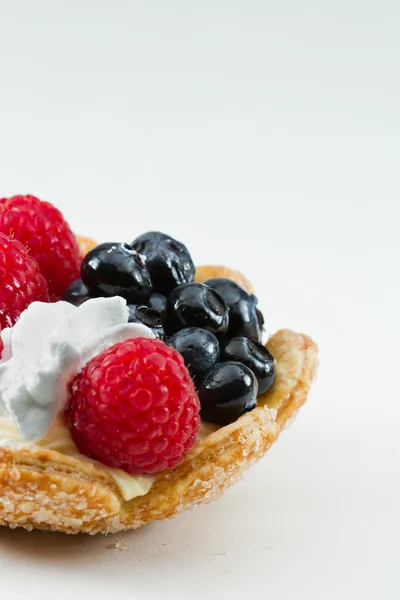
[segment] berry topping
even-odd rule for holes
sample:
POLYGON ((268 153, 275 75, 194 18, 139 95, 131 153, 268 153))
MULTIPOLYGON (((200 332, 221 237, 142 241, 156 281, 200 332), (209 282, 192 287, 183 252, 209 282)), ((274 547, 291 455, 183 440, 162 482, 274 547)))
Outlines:
POLYGON ((133 241, 132 245, 138 253, 145 257, 146 265, 150 274, 155 292, 159 292, 166 295, 177 286, 184 283, 188 283, 193 281, 195 272, 195 267, 186 246, 167 235, 160 232, 149 232, 140 236, 133 241))
POLYGON ((153 293, 150 297, 149 301, 147 303, 148 306, 159 311, 163 314, 165 313, 167 300, 166 296, 163 295, 158 293, 153 293))
POLYGON ((41 273, 37 261, 29 255, 26 248, 18 241, 0 233, 0 329, 14 325, 21 313, 34 301, 49 302, 49 297, 47 285, 45 279, 41 273))
POLYGON ((91 360, 72 383, 66 414, 67 423, 73 438, 82 453, 111 467, 120 468, 130 473, 152 474, 179 464, 194 444, 200 423, 199 414, 199 401, 192 381, 180 355, 174 349, 155 339, 135 338, 118 343, 91 360))
POLYGON ((221 278, 216 278, 205 281, 205 284, 209 286, 213 289, 222 297, 229 309, 229 326, 227 336, 232 337, 242 336, 261 341, 262 328, 264 321, 261 313, 257 308, 257 299, 254 295, 250 294, 243 288, 235 282, 229 279, 221 278))
POLYGON ((145 325, 151 329, 156 336, 161 339, 165 337, 162 319, 162 315, 161 311, 156 310, 143 305, 135 306, 137 305, 129 305, 129 322, 134 323, 140 323, 145 325))
POLYGON ((219 361, 220 351, 219 343, 215 335, 205 329, 197 328, 187 328, 181 330, 176 333, 168 340, 168 344, 177 350, 183 357, 186 365, 193 379, 198 383, 208 370, 212 367, 219 361))
POLYGON ((47 202, 43 202, 32 196, 28 195, 0 199, 0 231, 17 239, 29 250, 29 254, 36 259, 40 269, 47 282, 50 297, 56 300, 60 299, 70 283, 79 277, 79 272, 81 260, 78 244, 75 237, 60 211, 47 202))
POLYGON ((172 291, 168 297, 167 301, 166 318, 166 333, 172 334, 181 329, 189 327, 200 327, 222 335, 227 331, 229 318, 227 306, 219 294, 206 285, 199 283, 187 283, 179 286, 172 291))
POLYGON ((149 298, 152 290, 150 276, 140 255, 130 246, 126 244, 109 242, 98 245, 87 254, 82 263, 81 273, 83 283, 88 287, 91 296, 120 296, 126 299, 131 304, 145 304, 149 298))
POLYGON ((266 348, 259 342, 242 337, 237 337, 228 341, 222 346, 221 353, 221 361, 235 361, 240 362, 247 366, 254 374, 258 382, 258 395, 263 394, 272 386, 275 380, 275 369, 274 358, 266 348))
POLYGON ((209 422, 215 423, 219 425, 226 425, 233 422, 243 414, 255 408, 257 400, 257 382, 255 377, 251 370, 240 362, 226 362, 217 364, 206 374, 198 388, 198 393, 201 405, 201 418, 209 422))
POLYGON ((62 298, 62 300, 78 306, 89 298, 89 293, 87 287, 83 283, 81 279, 77 279, 69 285, 67 289, 62 298))

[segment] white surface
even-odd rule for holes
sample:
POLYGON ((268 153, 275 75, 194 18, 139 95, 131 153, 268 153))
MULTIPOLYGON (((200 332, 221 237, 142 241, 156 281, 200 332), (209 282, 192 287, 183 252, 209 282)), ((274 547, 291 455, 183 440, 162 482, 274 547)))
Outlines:
POLYGON ((116 538, 87 538, 0 531, 0 574, 2 595, 9 597, 29 585, 31 599, 53 594, 87 598, 86 589, 103 598, 110 587, 122 596, 143 598, 240 596, 281 599, 399 598, 400 586, 397 571, 400 490, 398 477, 400 408, 398 379, 400 319, 399 257, 399 114, 400 4, 387 0, 380 3, 291 1, 201 2, 25 2, 1 3, 0 30, 1 194, 33 193, 60 206, 76 230, 103 240, 128 240, 148 229, 164 229, 187 243, 197 263, 226 263, 243 270, 256 284, 269 331, 285 326, 306 331, 321 344, 321 369, 311 399, 292 428, 253 470, 218 502, 170 521, 121 536, 132 547, 128 552, 106 549, 116 538))

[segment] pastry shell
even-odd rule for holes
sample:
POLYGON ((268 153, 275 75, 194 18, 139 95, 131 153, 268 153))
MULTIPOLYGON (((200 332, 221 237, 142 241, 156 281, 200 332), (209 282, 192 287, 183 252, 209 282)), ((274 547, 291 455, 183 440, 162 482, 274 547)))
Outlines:
MULTIPOLYGON (((199 440, 178 466, 158 474, 149 492, 129 501, 124 500, 114 479, 106 472, 85 461, 67 456, 55 451, 35 446, 12 445, 0 447, 0 525, 73 533, 113 533, 137 528, 150 522, 169 518, 184 510, 217 499, 224 490, 238 480, 246 469, 263 456, 278 438, 280 432, 289 422, 305 402, 316 368, 318 353, 315 343, 305 335, 282 329, 271 337, 266 345, 276 359, 276 382, 272 389, 259 398, 257 408, 245 414, 232 424, 219 428, 213 425, 206 426, 208 435, 199 440)), ((219 274, 216 267, 210 267, 214 276, 229 276, 229 271, 224 268, 223 275, 219 274)), ((202 267, 203 279, 208 279, 205 275, 207 267, 202 267)))

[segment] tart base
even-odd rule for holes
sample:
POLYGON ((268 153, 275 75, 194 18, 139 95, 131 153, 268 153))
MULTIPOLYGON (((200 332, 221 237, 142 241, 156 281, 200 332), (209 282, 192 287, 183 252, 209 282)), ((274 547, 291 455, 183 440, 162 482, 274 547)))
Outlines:
POLYGON ((113 533, 137 528, 151 521, 169 518, 182 511, 218 498, 223 491, 241 477, 242 473, 265 453, 278 438, 280 430, 285 426, 306 400, 317 362, 317 347, 309 337, 283 329, 273 336, 266 345, 276 359, 276 382, 272 390, 260 397, 257 408, 239 418, 236 422, 212 432, 196 444, 179 466, 159 474, 149 492, 128 502, 124 500, 114 480, 105 472, 88 463, 66 456, 54 451, 33 446, 0 447, 0 525, 73 533, 113 533), (270 408, 277 410, 276 421, 272 417, 270 408))
MULTIPOLYGON (((242 476, 243 472, 266 453, 306 400, 318 361, 317 345, 307 336, 282 329, 271 337, 266 345, 276 359, 276 381, 272 389, 258 399, 258 407, 227 426, 219 428, 211 423, 206 429, 210 432, 202 440, 198 441, 180 465, 157 475, 154 484, 146 495, 125 502, 115 481, 109 474, 90 463, 42 447, 25 445, 0 446, 0 525, 16 528, 47 530, 71 533, 107 534, 138 528, 152 521, 163 520, 200 504, 207 503, 219 497, 222 492, 242 476), (274 419, 269 409, 274 409, 274 419)), ((252 293, 252 284, 239 272, 225 267, 208 265, 196 268, 196 281, 204 281, 213 277, 231 278, 252 293)), ((96 243, 87 238, 77 237, 83 256, 96 243)))

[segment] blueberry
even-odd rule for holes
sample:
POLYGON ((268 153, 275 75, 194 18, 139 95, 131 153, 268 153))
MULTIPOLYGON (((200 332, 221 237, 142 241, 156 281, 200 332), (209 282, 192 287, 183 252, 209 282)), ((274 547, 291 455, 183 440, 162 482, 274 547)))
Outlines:
POLYGON ((254 295, 250 295, 247 291, 235 282, 229 279, 223 278, 214 278, 203 282, 214 289, 223 299, 229 308, 229 326, 227 336, 232 337, 242 336, 261 341, 262 329, 264 322, 263 316, 257 308, 257 299, 254 295))
POLYGON ((274 358, 264 346, 258 342, 244 337, 236 337, 226 342, 221 349, 221 361, 237 361, 246 365, 254 374, 258 382, 258 395, 263 394, 272 386, 275 380, 275 369, 274 358))
POLYGON ((224 334, 228 327, 229 318, 228 315, 228 308, 223 300, 217 292, 202 283, 187 283, 179 286, 172 291, 168 297, 167 301, 166 316, 166 331, 169 336, 181 329, 189 327, 198 327, 206 329, 214 333, 224 334))
POLYGON ((89 291, 83 283, 81 279, 79 279, 72 282, 68 287, 62 299, 62 300, 70 303, 77 306, 81 304, 89 298, 89 291))
POLYGON ((200 401, 201 407, 200 415, 203 420, 221 425, 226 425, 235 421, 243 414, 255 408, 257 401, 257 394, 258 390, 257 381, 252 371, 246 366, 239 362, 223 362, 214 366, 204 377, 198 389, 198 393, 200 401))
POLYGON ((216 337, 209 331, 199 328, 191 327, 178 331, 166 342, 181 354, 189 371, 192 378, 198 383, 205 373, 219 361, 220 351, 219 343, 216 337))
POLYGON ((143 305, 135 306, 137 305, 128 305, 129 311, 129 317, 128 322, 133 323, 140 323, 145 325, 151 329, 156 336, 161 339, 165 338, 161 311, 156 310, 143 305))
POLYGON ((82 280, 89 290, 90 294, 96 296, 120 296, 126 299, 129 303, 144 304, 148 301, 152 290, 151 279, 142 259, 136 251, 128 245, 123 243, 103 243, 92 249, 83 260, 81 270, 82 280))
POLYGON ((161 311, 163 313, 165 313, 166 307, 167 298, 163 295, 158 293, 153 293, 147 303, 147 305, 151 308, 161 311))
POLYGON ((160 232, 149 232, 140 236, 133 241, 132 245, 141 255, 145 257, 146 266, 150 274, 154 291, 166 295, 176 287, 181 284, 193 281, 195 272, 195 268, 190 255, 186 247, 181 243, 167 235, 160 232))

